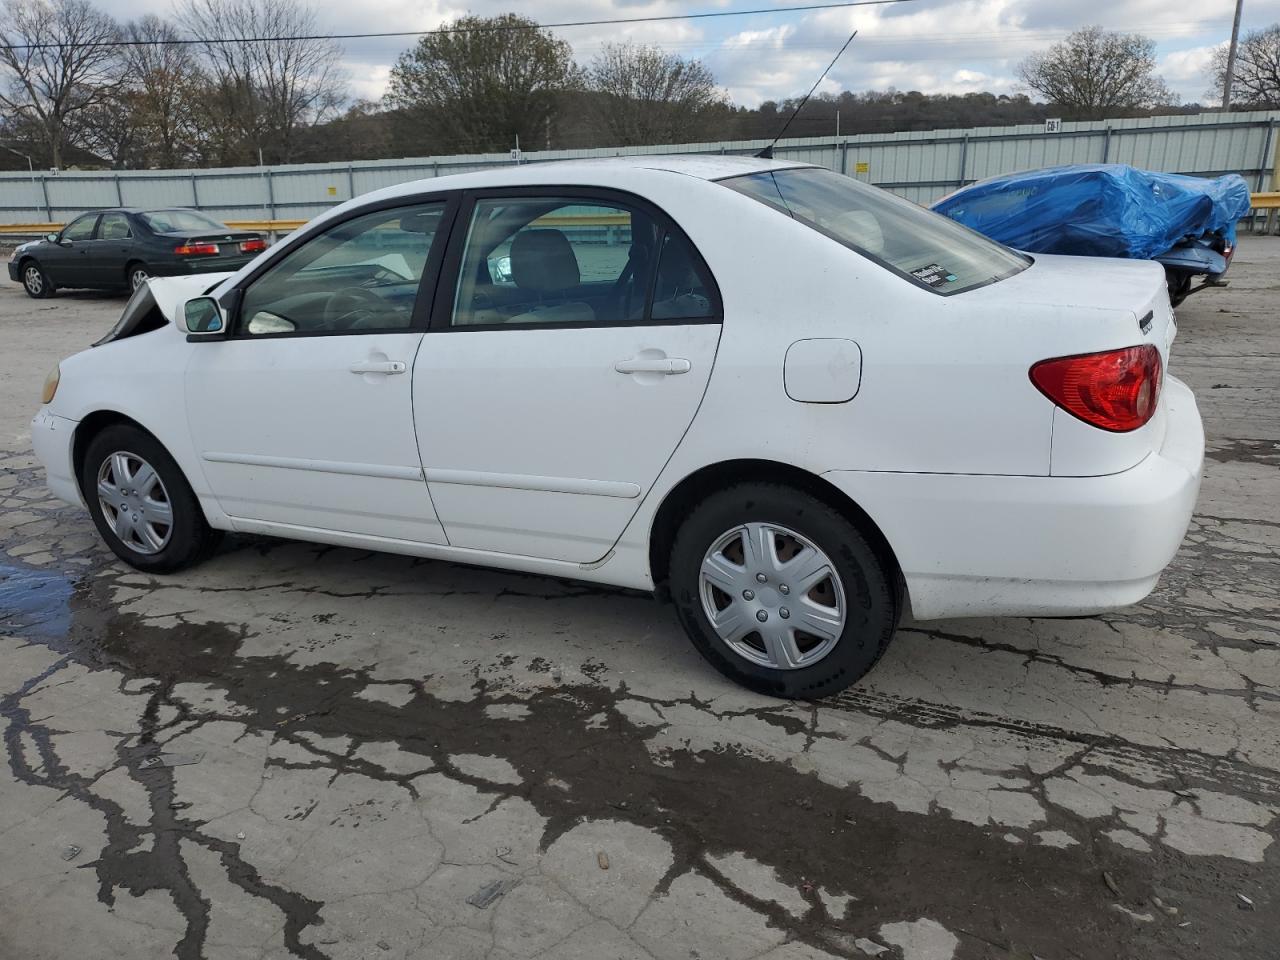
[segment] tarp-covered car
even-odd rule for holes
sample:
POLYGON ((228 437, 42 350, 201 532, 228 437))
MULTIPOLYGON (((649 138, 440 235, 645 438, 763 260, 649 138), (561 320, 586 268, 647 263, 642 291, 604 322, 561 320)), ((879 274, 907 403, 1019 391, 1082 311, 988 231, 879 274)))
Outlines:
POLYGON ((933 204, 934 210, 1007 245, 1026 252, 1158 260, 1167 268, 1171 298, 1176 304, 1190 292, 1195 275, 1218 279, 1225 272, 1235 245, 1235 224, 1251 210, 1250 190, 1242 177, 1232 174, 1212 179, 1142 170, 1123 164, 1080 164, 1014 173, 990 178, 956 191, 933 204))

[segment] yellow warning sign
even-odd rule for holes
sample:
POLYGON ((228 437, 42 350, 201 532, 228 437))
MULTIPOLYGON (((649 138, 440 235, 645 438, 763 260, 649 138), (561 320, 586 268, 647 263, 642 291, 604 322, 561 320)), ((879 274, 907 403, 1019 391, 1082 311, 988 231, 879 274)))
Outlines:
POLYGON ((327 187, 327 191, 329 196, 337 196, 337 187, 332 185, 327 187))
POLYGON ((859 174, 869 173, 869 169, 870 167, 869 162, 863 161, 855 162, 855 172, 859 174))

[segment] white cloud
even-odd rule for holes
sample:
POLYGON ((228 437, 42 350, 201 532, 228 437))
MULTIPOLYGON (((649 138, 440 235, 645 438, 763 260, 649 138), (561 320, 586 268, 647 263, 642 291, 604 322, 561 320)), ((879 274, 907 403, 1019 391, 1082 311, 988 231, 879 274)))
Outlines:
MULTIPOLYGON (((1187 99, 1200 99, 1207 84, 1207 61, 1214 45, 1227 39, 1234 0, 1205 0, 1194 8, 1159 0, 919 0, 909 4, 723 18, 557 29, 557 34, 571 43, 579 60, 585 62, 606 43, 627 40, 655 43, 684 56, 703 57, 737 104, 748 105, 804 94, 853 28, 860 33, 821 89, 828 91, 893 87, 929 92, 1014 91, 1016 64, 1028 54, 1058 41, 1071 31, 1096 22, 1104 28, 1144 33, 1157 41, 1161 70, 1172 87, 1187 99)), ((315 5, 320 25, 339 33, 402 29, 427 30, 467 13, 487 16, 514 10, 543 23, 753 8, 766 5, 759 0, 364 0, 316 0, 315 5)), ((413 37, 346 40, 344 61, 356 96, 375 99, 384 89, 390 66, 413 37)), ((149 12, 172 15, 172 0, 95 0, 104 9, 123 20, 149 12)), ((1251 0, 1246 7, 1245 32, 1280 20, 1280 0, 1251 0)), ((783 7, 791 0, 769 0, 783 7)))

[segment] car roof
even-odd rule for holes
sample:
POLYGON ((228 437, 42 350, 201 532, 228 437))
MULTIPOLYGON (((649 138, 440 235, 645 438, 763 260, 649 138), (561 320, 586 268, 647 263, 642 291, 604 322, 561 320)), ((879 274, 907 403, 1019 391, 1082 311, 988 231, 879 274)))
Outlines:
POLYGON ((711 154, 705 155, 663 155, 655 154, 608 158, 571 159, 499 166, 483 170, 404 182, 355 198, 356 203, 427 191, 581 183, 585 185, 626 187, 629 178, 640 172, 667 173, 707 181, 772 170, 812 166, 808 164, 744 156, 711 154))

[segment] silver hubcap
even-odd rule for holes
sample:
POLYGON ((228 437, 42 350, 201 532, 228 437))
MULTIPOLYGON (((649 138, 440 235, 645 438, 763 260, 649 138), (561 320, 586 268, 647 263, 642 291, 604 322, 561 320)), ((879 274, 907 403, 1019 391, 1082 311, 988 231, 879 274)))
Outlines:
POLYGON ((158 553, 168 544, 172 531, 172 507, 166 490, 154 468, 134 453, 116 452, 105 459, 98 472, 97 493, 106 522, 116 536, 133 551, 148 555, 158 553))
POLYGON ((714 630, 734 652, 753 663, 776 669, 796 669, 810 666, 829 654, 838 642, 846 624, 847 608, 843 586, 831 560, 820 548, 795 531, 777 524, 749 523, 723 533, 705 554, 701 567, 699 591, 703 609, 714 630))
POLYGON ((130 276, 131 289, 135 291, 147 280, 148 276, 145 270, 139 269, 135 269, 130 276))
POLYGON ((43 279, 39 269, 33 266, 29 266, 26 270, 24 275, 26 285, 29 291, 36 293, 41 293, 43 286, 43 279))

